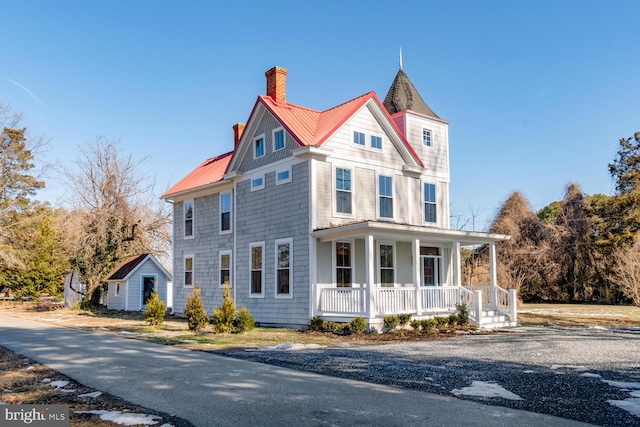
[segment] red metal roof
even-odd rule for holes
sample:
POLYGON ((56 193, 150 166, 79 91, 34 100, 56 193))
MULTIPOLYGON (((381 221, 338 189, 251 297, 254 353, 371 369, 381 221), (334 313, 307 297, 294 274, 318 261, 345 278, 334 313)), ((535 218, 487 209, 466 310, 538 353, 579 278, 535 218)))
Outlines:
MULTIPOLYGON (((369 101, 373 99, 380 107, 400 136, 404 144, 421 166, 424 166, 421 160, 390 116, 375 92, 371 91, 337 106, 322 112, 286 102, 278 102, 268 96, 259 95, 248 121, 250 123, 259 103, 263 105, 282 125, 293 138, 302 146, 320 146, 325 142, 350 118, 369 101)), ((185 191, 194 189, 222 180, 234 153, 231 152, 209 159, 176 184, 160 197, 165 198, 185 191)))
POLYGON ((230 152, 208 159, 168 190, 160 198, 166 198, 173 195, 217 182, 222 180, 232 156, 233 152, 230 152))

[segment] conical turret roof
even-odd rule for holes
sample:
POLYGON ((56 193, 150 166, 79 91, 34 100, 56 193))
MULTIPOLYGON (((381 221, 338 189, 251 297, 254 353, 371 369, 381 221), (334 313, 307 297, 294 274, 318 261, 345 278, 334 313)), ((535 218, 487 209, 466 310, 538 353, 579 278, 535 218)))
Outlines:
POLYGON ((400 68, 384 100, 383 105, 391 115, 402 111, 409 110, 439 119, 439 117, 424 101, 404 71, 400 68))

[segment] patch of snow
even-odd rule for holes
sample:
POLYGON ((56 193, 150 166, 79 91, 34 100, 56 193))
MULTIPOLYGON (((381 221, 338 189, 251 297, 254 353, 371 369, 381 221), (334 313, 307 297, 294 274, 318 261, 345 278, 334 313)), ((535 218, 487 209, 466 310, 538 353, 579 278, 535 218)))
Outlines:
POLYGON ((288 351, 303 350, 324 348, 325 346, 320 345, 316 344, 304 344, 287 342, 287 343, 280 344, 272 346, 265 347, 252 349, 248 349, 245 351, 274 351, 272 350, 288 351))
POLYGON ((109 329, 105 327, 102 327, 102 326, 97 329, 101 330, 108 331, 109 329))
POLYGON ((612 405, 616 406, 640 418, 640 399, 634 398, 629 398, 624 400, 608 400, 607 402, 612 405))
POLYGON ((33 370, 36 368, 32 366, 29 366, 25 369, 29 371, 29 370, 33 370))
POLYGON ((118 333, 124 335, 139 336, 148 337, 149 335, 150 334, 143 333, 139 333, 127 331, 121 330, 122 331, 118 331, 118 333))
POLYGON ((67 386, 69 383, 69 381, 65 381, 59 380, 61 381, 51 381, 50 380, 49 385, 56 388, 61 388, 67 386))
POLYGON ((536 372, 533 370, 524 370, 523 373, 527 374, 534 373, 536 372))
POLYGON ((76 397, 83 398, 95 398, 99 397, 102 393, 101 391, 94 391, 96 392, 87 393, 79 395, 76 397))
POLYGON ((132 413, 123 413, 119 411, 95 410, 89 411, 78 411, 74 413, 82 414, 86 413, 95 415, 99 415, 101 420, 107 421, 111 421, 118 424, 122 424, 126 426, 141 425, 156 425, 161 418, 157 416, 144 414, 132 413))
POLYGON ((3 393, 14 393, 12 390, 8 389, 4 388, 6 389, 3 389, 3 393))
POLYGON ((166 423, 160 426, 161 427, 174 427, 172 424, 166 423))
POLYGON ((198 344, 198 341, 196 340, 179 340, 180 343, 197 344, 198 344))
POLYGON ((471 386, 460 389, 455 389, 450 392, 453 394, 459 394, 471 396, 484 397, 490 398, 497 397, 512 400, 523 400, 521 397, 505 389, 497 383, 493 382, 473 381, 471 386))
POLYGON ((636 382, 622 382, 618 381, 602 380, 604 382, 610 385, 610 386, 617 387, 623 389, 640 389, 640 383, 636 382))
POLYGON ((73 393, 77 391, 77 389, 66 389, 58 388, 58 391, 65 393, 73 393))
POLYGON ((593 373, 587 372, 585 372, 579 375, 582 377, 597 378, 602 378, 601 375, 593 373))
POLYGON ((44 383, 50 383, 52 380, 49 378, 45 378, 41 381, 44 383))

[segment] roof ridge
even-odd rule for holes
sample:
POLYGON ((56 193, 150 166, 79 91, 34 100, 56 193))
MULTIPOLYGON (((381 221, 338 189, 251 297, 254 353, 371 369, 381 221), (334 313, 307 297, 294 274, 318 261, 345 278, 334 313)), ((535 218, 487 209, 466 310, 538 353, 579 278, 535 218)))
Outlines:
POLYGON ((317 113, 321 113, 321 111, 316 109, 311 108, 288 102, 278 102, 274 100, 270 96, 260 95, 258 96, 261 98, 266 99, 273 103, 277 106, 282 108, 293 107, 310 111, 317 113))
POLYGON ((343 102, 342 103, 321 112, 322 113, 328 112, 330 111, 340 107, 344 105, 359 99, 367 96, 373 93, 376 93, 373 90, 368 92, 351 99, 343 102))

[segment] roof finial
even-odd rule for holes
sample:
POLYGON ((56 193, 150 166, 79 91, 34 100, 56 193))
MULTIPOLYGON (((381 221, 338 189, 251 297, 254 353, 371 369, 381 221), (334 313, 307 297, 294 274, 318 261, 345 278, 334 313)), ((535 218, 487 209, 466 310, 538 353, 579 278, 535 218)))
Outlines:
POLYGON ((402 62, 402 48, 400 47, 399 63, 399 67, 401 71, 403 67, 402 62))

